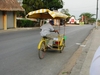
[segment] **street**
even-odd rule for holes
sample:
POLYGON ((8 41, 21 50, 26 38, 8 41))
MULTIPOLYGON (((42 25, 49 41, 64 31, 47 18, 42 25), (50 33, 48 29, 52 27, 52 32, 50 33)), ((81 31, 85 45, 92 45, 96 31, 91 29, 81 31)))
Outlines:
MULTIPOLYGON (((82 43, 89 34, 91 30, 92 30, 94 26, 92 25, 86 25, 82 26, 67 26, 66 29, 66 34, 67 38, 66 42, 66 46, 63 52, 61 53, 60 53, 56 51, 51 51, 47 52, 43 60, 39 59, 38 54, 37 46, 39 42, 41 37, 40 36, 40 31, 39 29, 21 30, 11 32, 6 32, 0 33, 0 75, 56 75, 60 72, 59 71, 63 69, 65 63, 67 63, 70 58, 73 54, 78 48, 79 46, 75 44, 78 43, 82 43)), ((61 27, 61 33, 63 33, 63 27, 61 27)))

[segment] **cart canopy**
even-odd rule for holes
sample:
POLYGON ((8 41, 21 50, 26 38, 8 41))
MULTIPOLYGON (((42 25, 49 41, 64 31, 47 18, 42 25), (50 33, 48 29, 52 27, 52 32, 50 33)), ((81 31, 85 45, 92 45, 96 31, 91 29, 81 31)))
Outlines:
POLYGON ((29 12, 26 16, 26 18, 34 18, 47 19, 65 19, 69 17, 69 16, 66 15, 62 13, 49 10, 50 9, 42 9, 38 10, 29 12))

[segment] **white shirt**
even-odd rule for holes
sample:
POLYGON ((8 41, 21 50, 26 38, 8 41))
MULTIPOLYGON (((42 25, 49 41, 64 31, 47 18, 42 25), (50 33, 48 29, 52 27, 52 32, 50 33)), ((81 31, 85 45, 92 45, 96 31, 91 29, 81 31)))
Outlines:
POLYGON ((42 29, 40 33, 42 37, 43 36, 47 36, 45 35, 50 34, 50 31, 54 31, 54 30, 53 26, 48 23, 46 24, 45 24, 39 28, 42 29))
POLYGON ((100 46, 95 53, 95 54, 92 61, 90 68, 90 75, 100 75, 100 46))

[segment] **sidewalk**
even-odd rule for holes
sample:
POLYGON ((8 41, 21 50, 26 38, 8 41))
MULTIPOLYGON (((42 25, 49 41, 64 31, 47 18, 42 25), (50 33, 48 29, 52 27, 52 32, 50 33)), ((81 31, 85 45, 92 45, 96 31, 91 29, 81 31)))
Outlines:
POLYGON ((40 27, 25 27, 27 28, 24 27, 22 28, 17 28, 13 29, 15 28, 4 30, 0 30, 0 33, 5 32, 13 31, 26 30, 34 29, 38 29, 40 27))
POLYGON ((90 36, 90 38, 88 40, 86 44, 86 48, 85 46, 82 50, 82 53, 79 59, 76 63, 76 64, 73 68, 70 75, 89 75, 89 73, 91 62, 93 58, 94 54, 99 46, 100 46, 100 40, 99 42, 100 38, 100 27, 97 28, 99 29, 94 29, 90 36))

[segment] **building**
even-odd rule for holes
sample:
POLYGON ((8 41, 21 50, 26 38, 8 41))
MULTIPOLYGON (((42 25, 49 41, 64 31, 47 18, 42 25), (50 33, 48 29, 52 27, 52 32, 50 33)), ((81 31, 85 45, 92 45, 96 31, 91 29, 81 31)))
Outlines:
MULTIPOLYGON (((60 20, 58 19, 54 19, 54 25, 60 25, 60 20)), ((53 10, 54 12, 58 12, 58 10, 53 10)))
POLYGON ((8 30, 6 29, 11 28, 16 28, 16 12, 19 11, 24 11, 24 10, 17 1, 18 0, 0 0, 0 29, 8 30))
POLYGON ((76 21, 75 17, 72 16, 69 20, 69 23, 74 24, 76 21))

